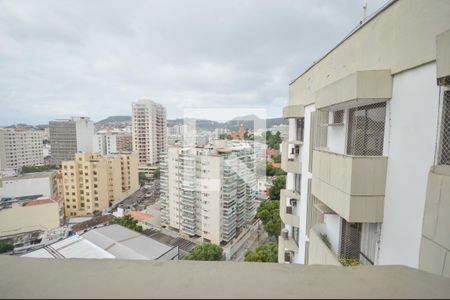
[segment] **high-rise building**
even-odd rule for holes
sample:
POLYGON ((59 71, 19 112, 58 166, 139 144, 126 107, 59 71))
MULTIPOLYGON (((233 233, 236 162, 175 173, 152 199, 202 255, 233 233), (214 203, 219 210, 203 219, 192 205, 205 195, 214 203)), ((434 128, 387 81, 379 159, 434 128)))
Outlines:
POLYGON ((116 201, 120 200, 134 192, 139 188, 137 162, 137 155, 133 153, 131 154, 120 154, 104 156, 91 152, 75 154, 75 160, 67 161, 62 161, 62 178, 64 203, 66 216, 77 216, 90 215, 97 211, 101 211, 107 208, 116 201))
POLYGON ((0 170, 8 169, 17 170, 24 166, 32 166, 43 165, 44 161, 43 156, 43 133, 41 130, 21 129, 0 129, 0 170))
POLYGON ((237 147, 209 148, 197 148, 173 146, 168 148, 168 151, 161 163, 161 215, 162 225, 179 231, 190 236, 201 236, 205 242, 211 242, 217 244, 229 242, 235 237, 239 229, 243 229, 254 219, 256 208, 255 198, 256 192, 256 179, 254 161, 254 152, 250 145, 243 145, 237 147))
POLYGON ((94 137, 94 143, 93 141, 94 152, 97 152, 103 155, 126 152, 132 152, 132 137, 131 133, 119 132, 98 132, 94 137))
POLYGON ((88 117, 72 117, 71 119, 57 120, 49 122, 49 129, 52 161, 54 164, 58 164, 64 160, 71 160, 77 152, 93 152, 94 123, 88 117))
POLYGON ((139 170, 147 170, 149 166, 153 166, 159 162, 161 153, 165 152, 167 147, 167 129, 166 108, 163 106, 150 100, 140 100, 132 104, 132 123, 133 145, 133 151, 138 154, 139 164, 139 170))
POLYGON ((450 276, 450 192, 450 98, 450 2, 438 1, 391 1, 372 17, 363 23, 341 42, 289 85, 289 105, 283 109, 283 116, 289 120, 289 138, 282 143, 282 168, 288 173, 286 189, 281 192, 280 215, 285 227, 279 240, 279 262, 348 265, 360 264, 377 265, 406 265, 442 275, 450 276))

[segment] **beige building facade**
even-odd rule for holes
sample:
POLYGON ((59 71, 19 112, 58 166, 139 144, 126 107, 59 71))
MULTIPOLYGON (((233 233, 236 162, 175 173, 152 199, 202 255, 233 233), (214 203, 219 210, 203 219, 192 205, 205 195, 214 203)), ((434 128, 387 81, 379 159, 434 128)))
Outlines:
POLYGON ((38 166, 44 164, 43 149, 43 131, 39 130, 23 129, 6 129, 0 128, 0 170, 10 169, 17 170, 24 166, 38 166))
POLYGON ((281 194, 280 215, 285 225, 280 239, 279 262, 310 264, 359 264, 378 265, 399 264, 418 268, 441 275, 449 276, 450 264, 448 232, 450 228, 450 209, 445 192, 450 161, 449 129, 450 115, 450 1, 408 1, 400 0, 390 2, 365 21, 342 41, 289 85, 289 102, 284 111, 284 117, 289 120, 289 136, 282 146, 282 167, 288 172, 286 189, 281 194))
POLYGON ((133 153, 102 156, 97 153, 87 152, 89 153, 76 153, 74 161, 63 161, 61 170, 65 212, 65 216, 78 216, 91 215, 96 211, 101 211, 109 207, 116 201, 120 200, 134 192, 139 188, 137 162, 137 155, 133 153))

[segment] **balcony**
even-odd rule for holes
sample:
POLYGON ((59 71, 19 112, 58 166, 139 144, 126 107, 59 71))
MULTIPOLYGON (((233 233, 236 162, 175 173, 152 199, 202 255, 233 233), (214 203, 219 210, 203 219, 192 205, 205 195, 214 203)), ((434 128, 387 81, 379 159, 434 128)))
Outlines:
POLYGON ((313 153, 313 169, 312 194, 334 211, 349 222, 383 222, 384 197, 387 167, 387 157, 379 156, 354 156, 334 153, 324 149, 316 149, 313 153))
POLYGON ((286 224, 293 226, 298 227, 300 226, 299 217, 293 213, 293 206, 288 206, 287 203, 289 200, 293 200, 299 203, 300 197, 300 195, 294 191, 282 189, 280 192, 280 217, 283 223, 286 224))
POLYGON ((299 141, 282 141, 282 152, 281 167, 285 172, 292 173, 296 173, 301 174, 302 163, 301 165, 300 148, 303 142, 299 141))
POLYGON ((326 232, 324 224, 318 224, 311 229, 309 237, 310 239, 309 250, 308 265, 316 265, 314 264, 322 265, 329 265, 342 266, 338 259, 338 258, 334 251, 332 250, 333 246, 328 242, 330 244, 325 243, 323 236, 326 232))
POLYGON ((282 230, 282 234, 279 237, 278 242, 279 240, 279 246, 281 249, 288 250, 296 252, 300 251, 299 250, 299 248, 297 244, 294 240, 290 234, 286 235, 282 230))
POLYGON ((0 269, 9 272, 0 272, 0 294, 2 298, 197 298, 370 298, 447 298, 450 294, 450 279, 401 266, 394 266, 345 268, 333 266, 312 266, 265 263, 244 263, 181 261, 158 262, 154 261, 132 261, 105 259, 101 260, 87 259, 40 259, 0 256, 0 269))
POLYGON ((302 105, 288 105, 283 108, 283 118, 300 118, 304 117, 304 106, 302 105))

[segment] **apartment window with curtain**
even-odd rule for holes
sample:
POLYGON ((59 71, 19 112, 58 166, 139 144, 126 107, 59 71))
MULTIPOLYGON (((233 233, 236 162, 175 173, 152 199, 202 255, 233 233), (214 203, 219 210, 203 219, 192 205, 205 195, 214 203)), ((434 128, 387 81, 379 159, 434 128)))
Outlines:
POLYGON ((361 156, 381 156, 383 153, 384 133, 385 123, 386 103, 384 101, 383 103, 379 103, 350 109, 349 114, 349 121, 347 145, 347 154, 361 156))
POLYGON ((299 243, 299 228, 294 226, 292 228, 292 237, 295 242, 297 245, 298 247, 299 243))

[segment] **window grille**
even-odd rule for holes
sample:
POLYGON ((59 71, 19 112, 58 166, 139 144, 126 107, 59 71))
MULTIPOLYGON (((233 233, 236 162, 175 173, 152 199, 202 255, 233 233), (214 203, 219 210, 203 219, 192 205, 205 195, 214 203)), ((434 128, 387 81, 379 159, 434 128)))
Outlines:
POLYGON ((325 147, 327 144, 327 127, 326 127, 320 125, 328 122, 328 111, 316 111, 311 114, 310 142, 310 146, 309 153, 310 151, 309 160, 309 166, 308 168, 309 172, 312 172, 312 164, 313 158, 312 151, 316 148, 321 147, 325 147))
POLYGON ((348 139, 347 140, 347 154, 351 155, 366 156, 380 156, 383 154, 384 134, 386 107, 386 103, 384 102, 350 109, 349 114, 348 139))
POLYGON ((340 110, 338 111, 334 111, 333 114, 333 120, 332 124, 339 124, 343 123, 344 115, 344 110, 340 110))
POLYGON ((442 108, 442 112, 440 128, 440 142, 439 151, 438 164, 445 165, 450 165, 450 90, 446 90, 448 91, 444 91, 442 108))
POLYGON ((362 225, 361 223, 350 223, 343 219, 342 218, 341 236, 340 251, 339 258, 346 261, 351 260, 359 260, 360 258, 361 231, 362 225))

